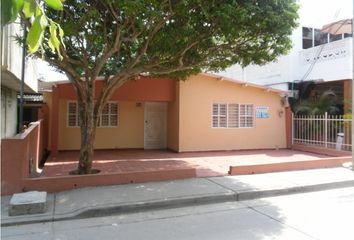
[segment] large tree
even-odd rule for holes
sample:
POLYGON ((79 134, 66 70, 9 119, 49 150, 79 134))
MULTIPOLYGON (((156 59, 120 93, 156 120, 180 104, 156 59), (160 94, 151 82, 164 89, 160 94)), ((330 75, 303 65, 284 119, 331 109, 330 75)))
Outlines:
MULTIPOLYGON (((52 35, 45 34, 44 38, 50 41, 44 41, 42 51, 35 53, 67 75, 77 93, 81 133, 81 144, 78 174, 91 173, 96 128, 102 108, 116 89, 143 73, 155 76, 166 76, 173 79, 183 79, 190 75, 205 71, 219 71, 233 64, 240 64, 244 66, 251 64, 263 64, 274 60, 280 55, 284 54, 292 46, 289 37, 296 26, 297 12, 298 7, 295 0, 133 0, 65 0, 63 11, 58 12, 51 9, 46 9, 47 16, 61 26, 65 33, 63 37, 65 48, 55 36, 62 33, 54 24, 50 30, 52 35), (104 78, 102 90, 95 97, 95 83, 99 76, 104 78), (59 47, 61 58, 54 48, 59 47)), ((29 21, 26 27, 30 27, 29 21)))

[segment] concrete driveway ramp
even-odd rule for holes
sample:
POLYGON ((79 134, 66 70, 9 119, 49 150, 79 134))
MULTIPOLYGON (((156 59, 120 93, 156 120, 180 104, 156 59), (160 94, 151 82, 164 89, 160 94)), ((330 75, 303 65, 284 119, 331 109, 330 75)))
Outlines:
POLYGON ((32 214, 45 213, 47 208, 47 192, 31 191, 29 192, 21 193, 17 193, 13 195, 10 201, 9 208, 9 216, 14 216, 32 214))

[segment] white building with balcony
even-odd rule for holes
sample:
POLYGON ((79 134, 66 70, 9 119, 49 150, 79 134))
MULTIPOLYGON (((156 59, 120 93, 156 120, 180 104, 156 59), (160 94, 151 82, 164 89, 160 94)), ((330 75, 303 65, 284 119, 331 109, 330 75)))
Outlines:
POLYGON ((283 90, 289 90, 291 83, 297 83, 301 81, 309 81, 326 82, 352 79, 352 70, 353 66, 352 57, 353 52, 352 47, 352 40, 351 33, 346 33, 334 35, 320 32, 319 29, 308 27, 299 27, 292 33, 293 46, 288 55, 280 57, 277 61, 261 66, 253 65, 243 68, 237 65, 231 67, 219 74, 232 78, 240 79, 245 81, 264 85, 283 90))
MULTIPOLYGON (((16 134, 18 130, 18 109, 17 96, 20 91, 22 63, 22 54, 23 48, 15 40, 16 35, 22 35, 22 29, 19 23, 13 23, 2 27, 1 32, 1 82, 1 138, 10 137, 16 134)), ((33 93, 37 92, 38 86, 38 73, 35 59, 29 58, 27 56, 25 65, 24 90, 25 93, 33 93)))
MULTIPOLYGON (((320 29, 306 26, 299 26, 292 34, 293 47, 287 55, 280 57, 277 61, 261 66, 253 65, 243 68, 239 65, 235 65, 218 74, 231 78, 241 80, 248 82, 259 84, 287 91, 289 96, 293 96, 293 93, 297 94, 298 85, 302 83, 311 83, 315 89, 316 94, 320 94, 324 91, 329 90, 333 90, 340 99, 351 99, 351 86, 353 71, 353 40, 351 32, 338 34, 331 34, 323 32, 320 29)), ((348 104, 349 100, 344 102, 344 106, 348 104)))
MULTIPOLYGON (((237 65, 233 66, 218 74, 226 77, 267 86, 283 90, 289 90, 288 95, 292 96, 293 90, 299 88, 299 85, 305 86, 314 81, 317 93, 329 89, 335 91, 340 97, 347 98, 351 98, 351 84, 353 63, 352 56, 353 52, 352 45, 352 35, 349 27, 344 28, 349 30, 340 34, 329 34, 321 30, 325 24, 336 22, 342 19, 350 19, 353 15, 353 2, 349 0, 323 1, 318 0, 298 0, 299 6, 299 25, 293 32, 291 37, 293 46, 287 55, 279 57, 277 61, 261 66, 253 65, 243 68, 237 65)), ((330 33, 340 32, 331 30, 330 33)), ((345 22, 350 24, 350 20, 345 22)))

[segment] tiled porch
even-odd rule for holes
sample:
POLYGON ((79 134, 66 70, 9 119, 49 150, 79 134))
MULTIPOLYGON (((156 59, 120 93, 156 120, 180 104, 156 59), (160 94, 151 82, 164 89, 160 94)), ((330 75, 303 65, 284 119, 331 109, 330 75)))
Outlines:
MULTIPOLYGON (((329 156, 291 150, 264 150, 230 151, 206 152, 182 153, 177 153, 166 150, 96 150, 94 159, 93 168, 100 169, 102 174, 118 173, 127 173, 185 169, 195 168, 197 177, 201 177, 220 176, 227 175, 230 166, 239 166, 260 164, 277 163, 311 160, 319 160, 327 158, 329 156)), ((60 153, 56 158, 50 158, 46 163, 41 176, 46 177, 66 176, 72 170, 76 169, 79 151, 65 151, 60 153)))

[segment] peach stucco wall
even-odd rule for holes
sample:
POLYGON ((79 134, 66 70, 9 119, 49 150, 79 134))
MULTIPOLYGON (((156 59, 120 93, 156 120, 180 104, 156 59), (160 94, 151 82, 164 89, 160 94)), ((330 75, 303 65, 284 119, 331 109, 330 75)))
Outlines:
POLYGON ((249 86, 243 86, 240 84, 227 81, 223 81, 201 75, 191 77, 186 81, 179 83, 180 91, 179 102, 180 106, 179 113, 179 147, 178 151, 197 151, 220 150, 255 149, 278 148, 286 148, 285 114, 279 115, 280 110, 284 113, 284 108, 281 104, 281 98, 278 93, 268 92, 262 89, 249 86), (254 104, 254 107, 261 106, 265 106, 269 107, 270 118, 266 119, 259 119, 255 118, 255 126, 252 128, 212 128, 212 103, 241 103, 254 104))
MULTIPOLYGON (((118 102, 119 108, 118 127, 97 127, 96 133, 95 148, 98 149, 131 148, 144 148, 144 104, 136 106, 136 102, 125 101, 123 102, 118 102)), ((59 141, 58 150, 75 150, 80 149, 80 127, 67 127, 67 104, 68 100, 62 99, 59 102, 59 141)))
MULTIPOLYGON (((191 151, 252 149, 286 148, 285 110, 281 103, 280 94, 259 88, 244 85, 203 75, 196 75, 182 82, 169 82, 162 90, 169 92, 165 98, 163 92, 159 95, 168 102, 167 119, 167 147, 178 152, 191 151), (225 103, 254 104, 254 107, 261 106, 269 107, 270 118, 266 119, 255 119, 255 126, 251 128, 212 128, 212 103, 225 103)), ((123 99, 117 96, 113 100, 119 102, 119 127, 107 128, 97 128, 95 149, 134 148, 144 148, 144 101, 123 99)), ((51 112, 50 124, 51 128, 51 142, 49 146, 58 150, 74 150, 80 148, 80 128, 67 127, 67 102, 73 98, 69 93, 62 90, 63 86, 59 85, 56 91, 50 96, 45 97, 51 112)), ((145 96, 151 97, 147 92, 145 96)))

